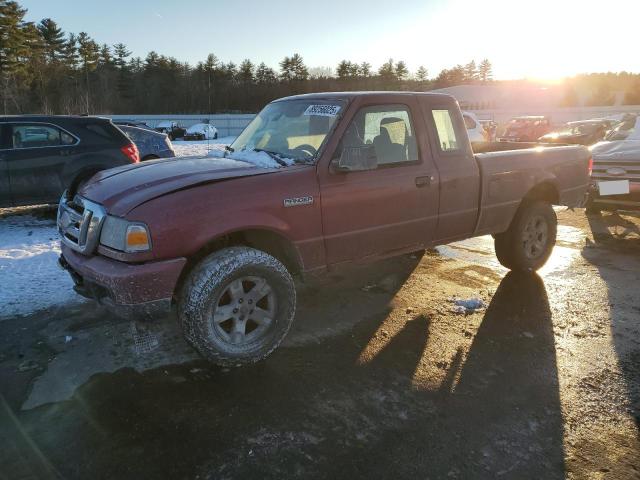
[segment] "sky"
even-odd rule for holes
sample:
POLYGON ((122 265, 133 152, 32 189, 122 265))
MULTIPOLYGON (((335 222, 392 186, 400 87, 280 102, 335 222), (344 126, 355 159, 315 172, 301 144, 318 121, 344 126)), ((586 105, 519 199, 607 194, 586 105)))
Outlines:
POLYGON ((640 72, 640 56, 634 48, 638 43, 640 0, 423 0, 267 0, 18 0, 28 11, 27 20, 36 22, 47 17, 53 18, 67 33, 85 31, 101 44, 125 43, 135 56, 144 57, 151 50, 195 65, 211 52, 223 61, 239 63, 246 57, 256 63, 262 61, 275 68, 284 56, 300 53, 308 67, 334 67, 343 59, 359 62, 367 61, 376 69, 389 58, 404 60, 412 71, 423 65, 433 77, 443 68, 487 58, 493 63, 495 79, 528 79, 552 80, 581 73, 613 71, 640 72))

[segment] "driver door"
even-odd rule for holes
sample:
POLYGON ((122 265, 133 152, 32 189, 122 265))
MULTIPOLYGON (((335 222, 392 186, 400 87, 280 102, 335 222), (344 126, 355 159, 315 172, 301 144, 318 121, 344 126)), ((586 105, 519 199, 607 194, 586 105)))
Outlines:
POLYGON ((360 108, 350 120, 344 119, 347 126, 342 133, 336 132, 342 139, 331 156, 332 162, 319 167, 325 249, 328 265, 388 256, 405 251, 422 249, 427 245, 435 232, 438 208, 438 188, 437 173, 422 134, 424 130, 414 97, 402 96, 402 103, 383 101, 372 95, 360 101, 360 108), (356 150, 360 148, 367 157, 370 150, 375 151, 375 163, 357 171, 338 171, 336 164, 346 150, 356 150))

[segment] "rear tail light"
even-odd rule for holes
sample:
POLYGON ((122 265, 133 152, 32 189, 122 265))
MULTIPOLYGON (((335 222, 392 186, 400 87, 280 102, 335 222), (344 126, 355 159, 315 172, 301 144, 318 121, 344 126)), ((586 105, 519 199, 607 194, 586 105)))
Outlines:
POLYGON ((130 159, 132 163, 139 163, 140 161, 140 157, 139 152, 135 144, 131 143, 121 148, 122 153, 123 153, 130 159))
POLYGON ((591 156, 588 161, 588 172, 589 176, 591 176, 593 168, 593 159, 591 156))

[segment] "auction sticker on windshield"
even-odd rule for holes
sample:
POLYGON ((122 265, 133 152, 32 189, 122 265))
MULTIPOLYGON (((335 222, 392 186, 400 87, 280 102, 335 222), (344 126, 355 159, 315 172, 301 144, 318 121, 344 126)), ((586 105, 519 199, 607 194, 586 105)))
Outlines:
POLYGON ((340 106, 332 105, 309 105, 309 107, 305 110, 304 115, 317 116, 328 116, 332 117, 337 115, 340 109, 340 106))

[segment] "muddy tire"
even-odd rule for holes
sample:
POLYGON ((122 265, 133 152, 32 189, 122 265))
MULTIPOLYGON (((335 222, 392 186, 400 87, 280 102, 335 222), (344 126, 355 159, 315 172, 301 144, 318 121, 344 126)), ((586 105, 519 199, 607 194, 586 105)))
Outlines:
POLYGON ((216 252, 203 259, 191 272, 185 282, 178 300, 178 315, 186 340, 204 357, 217 365, 240 366, 256 362, 265 358, 277 348, 291 327, 295 313, 296 293, 293 279, 282 263, 267 253, 247 247, 229 247, 216 252))
POLYGON ((518 210, 507 232, 495 235, 495 249, 497 258, 502 265, 511 270, 518 271, 536 271, 544 265, 551 254, 556 241, 557 225, 557 217, 552 207, 549 203, 541 201, 525 201, 518 210))

